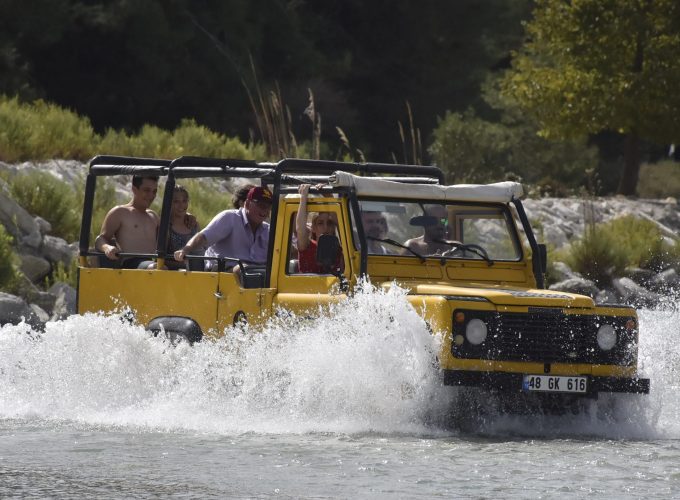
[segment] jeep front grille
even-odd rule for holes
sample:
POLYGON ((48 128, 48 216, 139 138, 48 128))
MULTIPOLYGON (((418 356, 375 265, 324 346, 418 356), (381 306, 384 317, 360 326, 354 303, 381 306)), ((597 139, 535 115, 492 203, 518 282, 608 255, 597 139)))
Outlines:
POLYGON ((487 324, 488 332, 486 340, 479 345, 472 345, 466 340, 452 343, 452 354, 460 358, 505 361, 526 361, 546 363, 592 363, 628 365, 636 362, 637 345, 637 328, 627 330, 625 324, 632 317, 606 317, 587 315, 564 314, 561 309, 539 308, 535 312, 521 313, 503 313, 467 310, 454 310, 453 334, 455 339, 458 335, 465 339, 465 327, 472 318, 479 318, 487 324), (617 334, 617 344, 609 351, 604 351, 599 348, 596 338, 598 327, 604 323, 612 324, 617 334), (462 323, 454 321, 458 312, 464 313, 465 319, 462 323))

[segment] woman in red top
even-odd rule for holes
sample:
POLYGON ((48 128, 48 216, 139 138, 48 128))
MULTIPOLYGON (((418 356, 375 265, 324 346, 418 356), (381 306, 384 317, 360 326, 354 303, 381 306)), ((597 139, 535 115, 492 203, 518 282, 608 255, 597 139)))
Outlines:
MULTIPOLYGON (((296 219, 297 241, 299 273, 322 273, 324 272, 316 261, 317 241, 318 237, 324 234, 331 235, 335 235, 338 225, 336 213, 330 212, 320 212, 315 214, 312 219, 311 228, 307 226, 307 201, 310 184, 301 184, 298 190, 301 196, 300 204, 296 219)), ((338 253, 332 270, 341 271, 344 265, 340 249, 338 249, 338 253)))

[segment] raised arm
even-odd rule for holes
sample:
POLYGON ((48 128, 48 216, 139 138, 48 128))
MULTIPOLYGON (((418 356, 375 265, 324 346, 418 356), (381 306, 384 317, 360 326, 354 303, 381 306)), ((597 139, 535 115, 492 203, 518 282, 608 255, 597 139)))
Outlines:
POLYGON ((300 184, 298 191, 301 197, 299 208, 296 217, 297 245, 299 251, 304 251, 309 246, 310 238, 310 232, 307 226, 307 202, 310 185, 308 184, 300 184))

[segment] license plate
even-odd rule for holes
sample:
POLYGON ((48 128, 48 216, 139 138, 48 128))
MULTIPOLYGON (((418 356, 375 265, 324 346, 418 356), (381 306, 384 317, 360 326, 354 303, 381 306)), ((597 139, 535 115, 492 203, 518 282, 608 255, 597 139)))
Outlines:
POLYGON ((587 377, 577 376, 561 376, 539 375, 525 375, 523 379, 523 390, 531 392, 550 392, 573 393, 587 393, 587 377))

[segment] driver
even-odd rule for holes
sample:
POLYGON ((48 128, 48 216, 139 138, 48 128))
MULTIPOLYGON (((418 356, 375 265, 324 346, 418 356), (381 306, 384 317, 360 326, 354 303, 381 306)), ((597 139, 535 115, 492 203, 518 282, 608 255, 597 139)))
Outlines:
POLYGON ((443 241, 447 239, 448 213, 445 206, 441 205, 432 205, 425 208, 424 215, 433 220, 433 224, 423 226, 423 235, 409 240, 405 242, 405 246, 418 253, 424 255, 435 255, 442 254, 453 247, 443 241))

